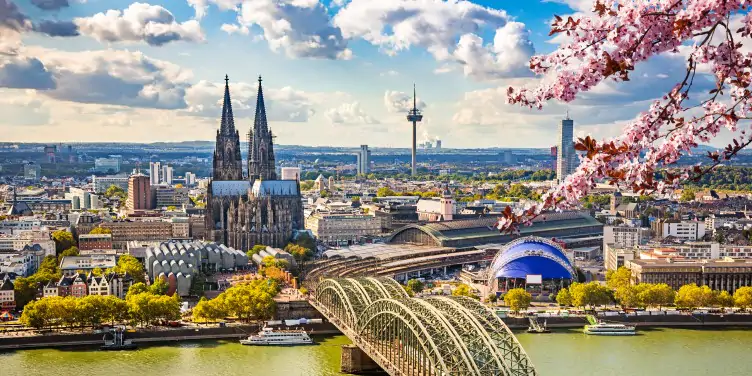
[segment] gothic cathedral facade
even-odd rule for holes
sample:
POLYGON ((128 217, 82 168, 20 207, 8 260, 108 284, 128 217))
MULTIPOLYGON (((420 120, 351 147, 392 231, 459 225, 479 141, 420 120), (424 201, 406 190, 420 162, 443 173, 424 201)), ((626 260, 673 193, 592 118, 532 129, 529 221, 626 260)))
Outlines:
POLYGON ((304 229, 303 207, 298 180, 277 180, 273 142, 273 135, 268 126, 260 76, 258 90, 254 124, 248 135, 248 149, 247 178, 243 174, 239 132, 235 127, 229 88, 229 80, 226 76, 220 128, 217 132, 215 150, 213 156, 213 168, 212 177, 207 190, 205 219, 208 239, 244 251, 251 249, 254 245, 259 244, 275 247, 284 247, 293 235, 294 231, 304 229))

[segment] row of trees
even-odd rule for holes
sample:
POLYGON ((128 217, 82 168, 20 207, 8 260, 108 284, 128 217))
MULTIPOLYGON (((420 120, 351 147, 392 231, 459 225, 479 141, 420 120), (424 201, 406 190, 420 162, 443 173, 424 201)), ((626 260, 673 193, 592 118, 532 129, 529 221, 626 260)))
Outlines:
POLYGON ((280 289, 278 282, 272 278, 264 280, 257 280, 231 287, 210 301, 203 297, 194 308, 192 314, 194 321, 201 322, 217 321, 229 317, 235 317, 246 322, 252 319, 261 320, 271 318, 276 310, 276 304, 274 300, 280 289))
POLYGON ((91 295, 80 298, 70 297, 47 297, 34 301, 29 302, 24 309, 20 320, 22 324, 38 329, 49 329, 66 327, 70 328, 77 327, 94 326, 106 323, 128 322, 141 325, 153 323, 162 320, 176 320, 180 318, 180 300, 176 293, 171 297, 163 295, 166 290, 166 285, 163 281, 148 287, 142 283, 137 283, 130 287, 125 300, 112 296, 91 295))
POLYGON ((741 287, 732 295, 726 291, 713 290, 706 286, 698 286, 694 284, 683 285, 677 292, 666 284, 654 284, 642 283, 634 285, 631 282, 631 270, 622 267, 614 271, 608 271, 606 278, 606 287, 597 282, 583 283, 575 283, 559 291, 556 296, 557 303, 562 306, 589 307, 616 303, 624 307, 642 308, 659 307, 674 305, 681 308, 693 309, 700 307, 738 307, 743 309, 752 308, 752 287, 741 287))

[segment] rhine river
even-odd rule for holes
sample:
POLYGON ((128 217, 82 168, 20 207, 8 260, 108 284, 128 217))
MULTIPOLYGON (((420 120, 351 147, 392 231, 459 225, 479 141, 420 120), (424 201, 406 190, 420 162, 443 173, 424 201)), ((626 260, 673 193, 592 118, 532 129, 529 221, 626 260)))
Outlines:
MULTIPOLYGON (((44 376, 113 374, 121 376, 180 375, 213 376, 265 376, 270 375, 293 376, 319 376, 338 375, 340 351, 338 346, 349 342, 344 336, 316 338, 319 344, 315 346, 297 347, 247 347, 232 341, 211 341, 149 346, 130 352, 102 352, 94 350, 59 350, 55 349, 29 350, 0 353, 0 374, 4 376, 44 376)), ((703 376, 707 375, 740 376, 752 375, 752 330, 734 330, 642 329, 640 335, 632 337, 606 337, 588 336, 574 330, 534 335, 519 332, 518 337, 533 361, 540 375, 573 376, 590 375, 607 376, 612 375, 703 376)))

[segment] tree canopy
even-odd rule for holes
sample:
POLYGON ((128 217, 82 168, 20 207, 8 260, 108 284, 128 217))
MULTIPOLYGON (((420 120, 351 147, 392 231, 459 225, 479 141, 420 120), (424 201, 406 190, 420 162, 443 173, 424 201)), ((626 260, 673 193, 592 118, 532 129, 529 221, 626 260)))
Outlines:
POLYGON ((525 309, 529 307, 532 300, 532 295, 526 291, 522 288, 516 288, 508 291, 504 295, 504 300, 505 304, 509 306, 512 311, 518 312, 525 309))
POLYGON ((214 299, 209 300, 202 298, 193 310, 193 320, 200 322, 215 321, 228 316, 233 316, 243 321, 247 322, 253 319, 262 320, 271 318, 276 310, 276 304, 273 298, 279 291, 279 284, 270 278, 265 280, 256 280, 231 287, 222 293, 214 299))
POLYGON ((56 247, 56 251, 58 254, 63 251, 75 246, 76 243, 73 237, 73 234, 65 230, 57 230, 52 233, 52 239, 54 240, 56 247))
POLYGON ((88 233, 91 234, 112 234, 112 230, 108 228, 99 227, 95 227, 88 233))

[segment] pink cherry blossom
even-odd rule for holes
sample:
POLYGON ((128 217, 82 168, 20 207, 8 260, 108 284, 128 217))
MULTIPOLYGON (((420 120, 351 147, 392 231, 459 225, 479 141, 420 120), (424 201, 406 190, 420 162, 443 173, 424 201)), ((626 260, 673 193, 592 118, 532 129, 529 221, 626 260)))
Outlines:
POLYGON ((724 161, 734 157, 738 151, 752 143, 752 133, 741 131, 725 149, 708 155, 711 161, 709 165, 677 169, 675 163, 699 144, 711 141, 724 128, 734 132, 739 131, 739 121, 749 119, 752 114, 752 96, 749 91, 752 80, 752 54, 742 50, 742 40, 748 41, 752 32, 752 13, 745 13, 750 0, 595 0, 591 14, 564 19, 557 16, 552 25, 552 34, 565 33, 570 39, 551 54, 531 57, 530 70, 548 78, 533 89, 509 87, 507 102, 540 109, 550 100, 570 102, 581 92, 588 91, 605 80, 627 81, 634 66, 658 54, 679 54, 687 59, 685 78, 627 125, 621 136, 597 142, 588 138, 577 142, 577 149, 587 152, 576 171, 542 197, 542 202, 529 208, 521 215, 509 212, 499 222, 499 229, 514 231, 521 225, 529 225, 533 219, 545 211, 575 208, 597 183, 604 181, 638 192, 664 192, 677 187, 684 181, 695 178, 724 161), (716 82, 716 89, 708 93, 699 93, 700 105, 691 106, 686 103, 699 68, 711 73, 716 82), (734 16, 741 18, 742 27, 736 30, 731 28, 731 20, 734 16), (663 172, 663 179, 656 178, 656 172, 663 172))

